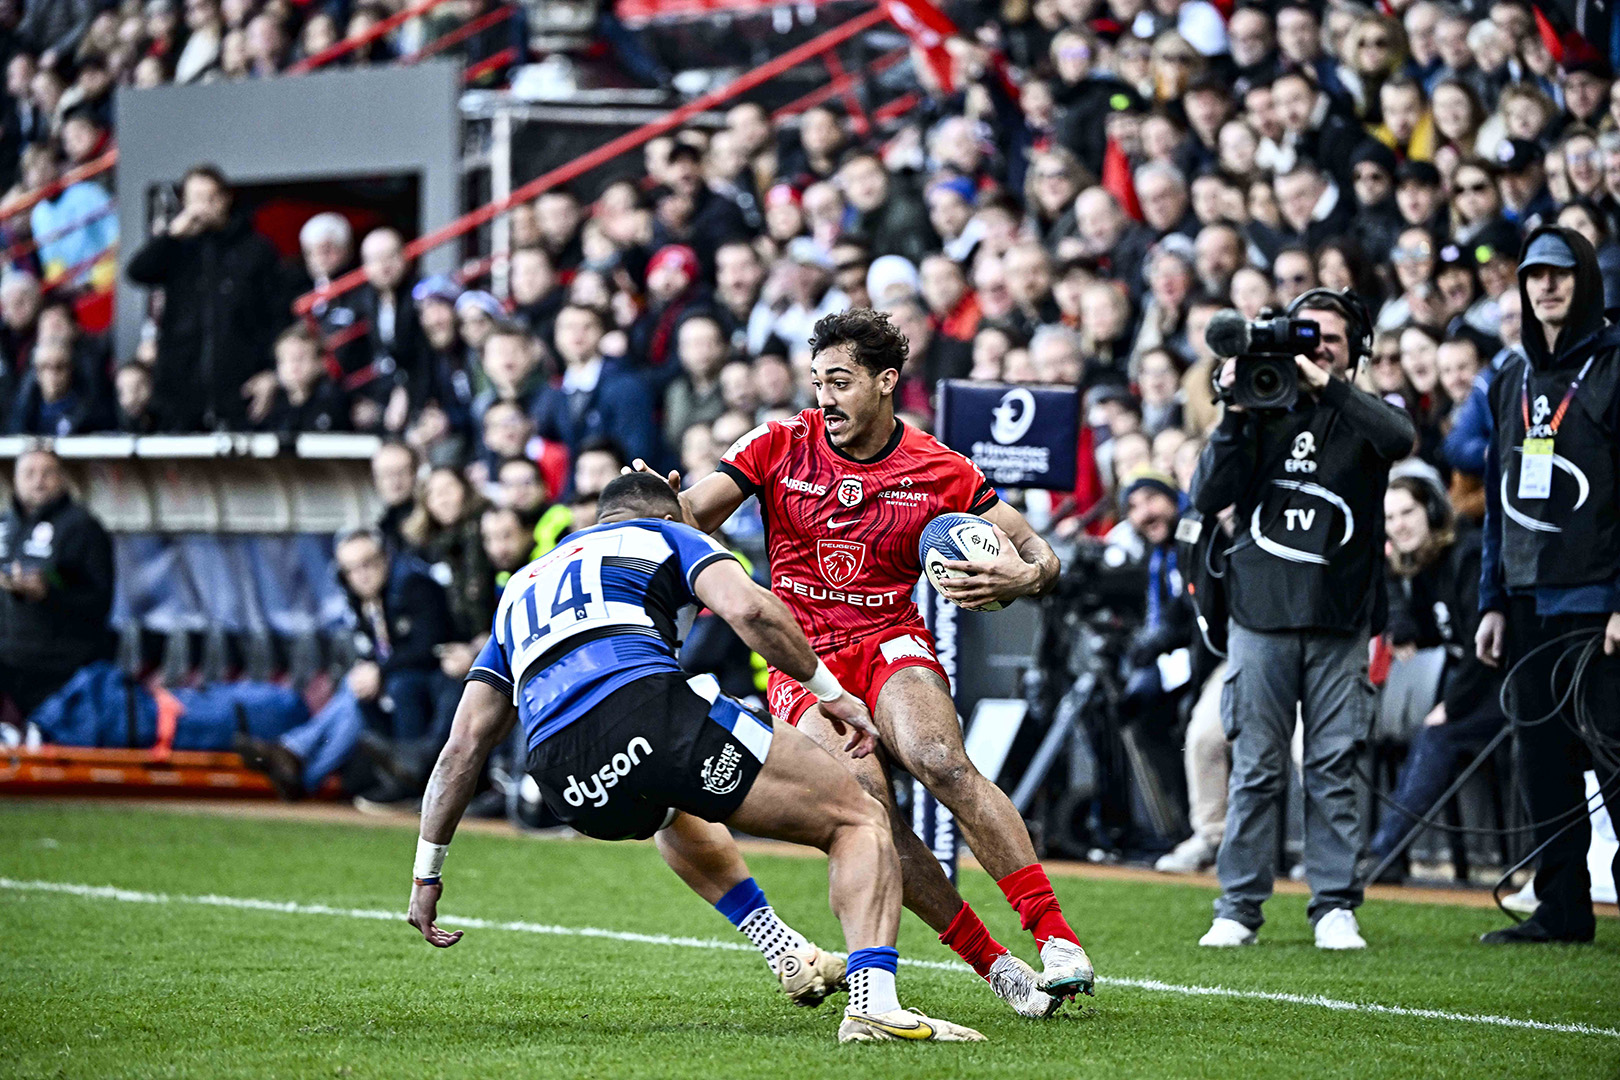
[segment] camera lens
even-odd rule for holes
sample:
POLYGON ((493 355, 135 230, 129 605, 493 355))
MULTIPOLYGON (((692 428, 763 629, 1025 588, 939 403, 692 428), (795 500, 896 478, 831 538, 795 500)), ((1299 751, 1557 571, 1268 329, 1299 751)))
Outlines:
POLYGON ((1251 379, 1251 388, 1258 397, 1268 399, 1277 394, 1281 389, 1280 375, 1274 367, 1267 365, 1256 368, 1251 379))

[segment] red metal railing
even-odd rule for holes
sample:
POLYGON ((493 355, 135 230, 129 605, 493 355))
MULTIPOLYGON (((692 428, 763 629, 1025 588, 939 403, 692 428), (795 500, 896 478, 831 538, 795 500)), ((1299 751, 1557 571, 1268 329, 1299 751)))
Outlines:
MULTIPOLYGON (((633 26, 659 19, 677 20, 720 15, 738 16, 766 14, 783 5, 781 0, 616 0, 614 7, 618 17, 633 26)), ((818 7, 844 0, 807 0, 811 4, 818 7)))
POLYGON ((470 66, 464 72, 464 81, 470 85, 489 73, 500 70, 514 63, 520 58, 519 51, 516 47, 508 47, 470 66))
MULTIPOLYGON (((786 52, 724 86, 711 91, 649 123, 613 139, 577 159, 549 171, 514 190, 509 196, 470 212, 460 218, 407 244, 403 253, 409 259, 464 236, 518 205, 548 190, 571 181, 622 154, 676 128, 703 111, 730 100, 778 76, 798 64, 818 58, 844 42, 887 20, 886 10, 878 6, 851 19, 786 52)), ((364 271, 358 268, 296 299, 293 312, 306 317, 316 305, 345 293, 365 282, 364 271)))
MULTIPOLYGON (((827 83, 778 108, 772 115, 773 122, 779 122, 788 117, 795 116, 835 98, 850 94, 859 83, 859 75, 844 72, 827 83)), ((907 47, 900 47, 879 56, 864 67, 866 71, 875 75, 887 70, 905 58, 909 51, 907 47)))
POLYGON ((417 52, 401 58, 401 64, 413 64, 459 44, 477 34, 513 17, 516 13, 516 7, 508 4, 470 20, 426 45, 417 52))
POLYGON ((0 253, 0 263, 7 263, 24 256, 45 245, 61 239, 102 219, 117 214, 117 205, 110 202, 94 211, 38 237, 30 237, 17 241, 0 253))
POLYGON ((116 252, 118 245, 116 241, 99 252, 64 268, 56 274, 48 277, 40 284, 45 292, 51 292, 62 286, 73 286, 81 275, 90 270, 104 259, 116 252))
POLYGON ((0 221, 30 210, 41 201, 55 196, 73 184, 96 177, 108 171, 117 164, 118 152, 115 147, 82 166, 65 172, 55 181, 27 195, 0 206, 0 221))
POLYGON ((291 65, 286 71, 291 74, 301 74, 320 68, 371 44, 411 19, 427 13, 449 0, 419 0, 421 1, 375 24, 368 32, 352 39, 345 39, 314 55, 291 65))
MULTIPOLYGON (((287 74, 300 74, 319 69, 375 42, 411 19, 428 13, 450 0, 421 0, 416 4, 380 21, 364 34, 338 42, 328 48, 288 67, 287 74)), ((401 58, 400 63, 411 64, 446 50, 465 41, 480 32, 513 17, 517 10, 515 5, 507 4, 470 20, 414 53, 401 58)), ((470 66, 465 74, 465 81, 471 83, 489 72, 499 70, 521 59, 518 47, 509 47, 470 66)))

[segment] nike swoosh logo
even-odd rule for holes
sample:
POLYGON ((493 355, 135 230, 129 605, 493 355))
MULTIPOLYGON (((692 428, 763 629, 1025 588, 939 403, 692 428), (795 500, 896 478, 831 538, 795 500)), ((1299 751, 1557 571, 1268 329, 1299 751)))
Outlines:
POLYGON ((835 516, 830 516, 828 520, 828 528, 839 528, 853 524, 859 519, 854 518, 843 521, 837 520, 835 516))
POLYGON ((935 1034, 934 1029, 929 1025, 919 1021, 915 1026, 908 1028, 898 1027, 869 1016, 860 1016, 861 1020, 870 1026, 901 1039, 914 1040, 928 1040, 933 1038, 935 1034))

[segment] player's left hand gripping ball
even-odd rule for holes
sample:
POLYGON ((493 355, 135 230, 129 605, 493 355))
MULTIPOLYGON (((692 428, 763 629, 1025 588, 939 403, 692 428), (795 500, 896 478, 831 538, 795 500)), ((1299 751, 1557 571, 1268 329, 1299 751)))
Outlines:
POLYGON ((963 513, 950 513, 938 516, 925 527, 920 542, 920 559, 931 584, 950 601, 968 610, 996 611, 1026 592, 1037 573, 1017 552, 1007 534, 993 523, 975 515, 963 513))

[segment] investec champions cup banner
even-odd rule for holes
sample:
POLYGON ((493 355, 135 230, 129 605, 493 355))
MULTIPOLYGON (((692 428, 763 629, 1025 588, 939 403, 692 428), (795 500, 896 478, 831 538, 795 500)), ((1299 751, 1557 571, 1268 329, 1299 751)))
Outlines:
POLYGON ((948 380, 941 384, 938 435, 946 445, 972 459, 994 486, 1072 490, 1076 482, 1081 400, 1079 389, 1068 387, 1033 387, 948 380))

